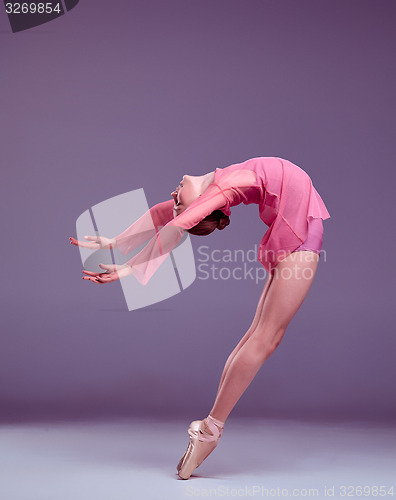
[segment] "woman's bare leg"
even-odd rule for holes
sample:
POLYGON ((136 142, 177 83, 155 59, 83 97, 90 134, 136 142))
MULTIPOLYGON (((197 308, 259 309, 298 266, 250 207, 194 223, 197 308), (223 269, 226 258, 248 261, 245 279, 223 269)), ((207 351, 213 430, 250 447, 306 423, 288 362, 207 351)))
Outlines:
MULTIPOLYGON (((220 390, 227 372, 232 361, 235 356, 239 350, 253 332, 257 325, 261 315, 261 311, 264 301, 267 292, 272 278, 272 274, 269 274, 260 297, 258 306, 256 310, 255 316, 251 325, 247 332, 239 342, 230 355, 227 360, 222 374, 217 393, 216 398, 220 390)), ((181 467, 189 448, 180 460, 177 469, 179 471, 181 467)), ((209 415, 213 418, 217 418, 212 415, 209 415)))
POLYGON ((254 328, 249 335, 245 334, 245 341, 231 360, 211 411, 210 415, 219 420, 225 422, 229 414, 256 374, 265 361, 275 350, 282 338, 288 325, 302 304, 312 283, 317 268, 319 257, 316 253, 309 251, 293 252, 279 263, 274 270, 274 274, 266 285, 267 290, 260 308, 257 320, 253 322, 254 328))
POLYGON ((251 335, 256 328, 261 315, 265 297, 268 291, 272 277, 272 275, 268 274, 263 290, 261 293, 259 301, 252 324, 251 325, 245 334, 228 357, 224 367, 222 375, 220 380, 218 389, 217 393, 218 395, 224 380, 224 379, 231 363, 237 353, 240 349, 245 343, 251 335))

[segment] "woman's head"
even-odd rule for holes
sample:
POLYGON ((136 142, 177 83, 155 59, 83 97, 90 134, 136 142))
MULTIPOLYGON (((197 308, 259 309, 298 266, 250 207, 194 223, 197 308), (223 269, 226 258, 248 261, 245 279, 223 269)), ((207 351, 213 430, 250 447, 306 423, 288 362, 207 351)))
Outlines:
POLYGON ((171 194, 175 202, 173 213, 175 217, 181 213, 196 199, 201 195, 202 179, 201 177, 186 175, 184 175, 182 180, 179 185, 171 194))
MULTIPOLYGON (((184 175, 182 180, 179 185, 171 194, 175 203, 173 211, 174 217, 176 217, 180 214, 204 192, 207 187, 213 180, 214 176, 214 172, 211 172, 202 176, 198 176, 184 175)), ((215 230, 216 228, 222 230, 230 223, 229 217, 219 210, 215 210, 195 226, 187 230, 191 234, 204 236, 209 234, 215 230)))
POLYGON ((213 232, 216 228, 221 230, 230 224, 230 218, 220 210, 215 210, 196 225, 189 229, 186 230, 191 234, 202 236, 206 236, 213 232))

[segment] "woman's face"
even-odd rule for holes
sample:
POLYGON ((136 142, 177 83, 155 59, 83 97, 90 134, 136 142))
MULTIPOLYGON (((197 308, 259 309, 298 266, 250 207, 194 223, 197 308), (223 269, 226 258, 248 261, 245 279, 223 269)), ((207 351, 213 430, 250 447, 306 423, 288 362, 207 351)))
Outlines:
POLYGON ((184 175, 182 180, 179 185, 171 194, 175 202, 173 213, 175 217, 184 211, 199 195, 199 184, 198 180, 194 176, 184 175))

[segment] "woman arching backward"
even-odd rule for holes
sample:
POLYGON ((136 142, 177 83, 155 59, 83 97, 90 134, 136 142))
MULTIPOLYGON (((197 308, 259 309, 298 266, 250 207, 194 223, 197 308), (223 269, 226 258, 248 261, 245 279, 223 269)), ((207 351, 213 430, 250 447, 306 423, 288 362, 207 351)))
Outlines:
POLYGON ((185 175, 177 188, 171 193, 172 199, 157 204, 119 235, 113 238, 86 236, 86 241, 78 241, 71 237, 71 244, 92 249, 117 248, 125 255, 144 242, 148 241, 145 247, 124 265, 102 264, 103 274, 84 270, 84 279, 100 284, 112 282, 132 274, 145 286, 161 264, 180 241, 185 231, 197 235, 208 235, 216 229, 223 230, 230 222, 231 206, 254 203, 258 205, 260 218, 268 227, 259 245, 258 259, 269 273, 261 294, 253 322, 227 359, 212 408, 206 418, 191 422, 188 429, 189 443, 186 451, 177 465, 178 477, 188 479, 194 471, 218 445, 228 416, 265 361, 275 350, 281 341, 288 325, 302 304, 312 284, 320 257, 323 239, 323 220, 330 218, 329 212, 307 173, 290 161, 275 157, 258 157, 198 176, 185 175))

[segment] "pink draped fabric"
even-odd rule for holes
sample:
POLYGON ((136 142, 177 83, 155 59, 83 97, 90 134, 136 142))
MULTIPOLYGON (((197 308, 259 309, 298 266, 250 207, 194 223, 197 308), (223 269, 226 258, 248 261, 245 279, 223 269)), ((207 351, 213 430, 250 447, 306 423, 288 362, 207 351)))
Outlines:
POLYGON ((146 284, 161 264, 182 239, 185 230, 190 229, 215 210, 221 210, 227 215, 231 215, 231 207, 241 203, 248 204, 254 203, 258 205, 259 215, 268 228, 260 242, 258 250, 258 259, 268 272, 282 259, 301 245, 307 237, 309 220, 315 218, 328 219, 330 215, 321 197, 314 187, 308 174, 299 167, 287 160, 275 157, 258 157, 223 168, 216 168, 214 172, 214 180, 202 194, 183 212, 173 219, 173 199, 157 204, 116 238, 118 248, 125 255, 151 237, 147 245, 136 255, 128 261, 134 275, 142 284, 146 284))

